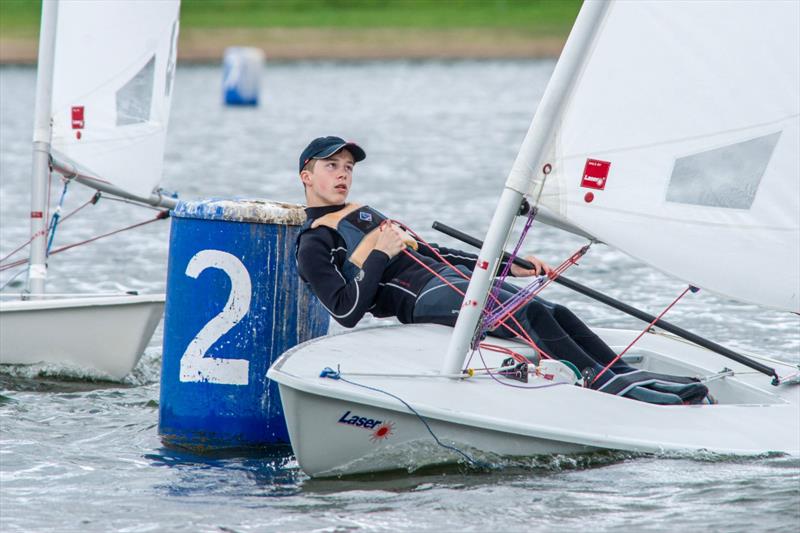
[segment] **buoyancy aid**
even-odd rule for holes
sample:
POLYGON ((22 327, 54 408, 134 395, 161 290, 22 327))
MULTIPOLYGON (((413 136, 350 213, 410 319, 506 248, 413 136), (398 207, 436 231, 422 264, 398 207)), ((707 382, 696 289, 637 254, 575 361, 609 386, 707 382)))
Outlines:
MULTIPOLYGON (((296 255, 299 244, 300 236, 306 231, 322 226, 328 227, 338 233, 344 241, 347 249, 343 275, 348 282, 358 275, 366 259, 376 246, 381 224, 388 219, 385 215, 369 207, 351 203, 345 205, 342 209, 305 222, 301 227, 296 240, 296 255)), ((418 250, 418 242, 400 227, 405 244, 415 250, 418 250)), ((398 255, 390 260, 389 264, 398 259, 398 255)))

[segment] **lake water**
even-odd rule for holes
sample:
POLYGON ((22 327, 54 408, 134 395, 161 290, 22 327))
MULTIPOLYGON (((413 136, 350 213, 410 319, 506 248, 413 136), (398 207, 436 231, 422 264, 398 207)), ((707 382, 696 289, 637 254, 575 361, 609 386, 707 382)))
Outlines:
MULTIPOLYGON (((656 457, 611 453, 579 457, 547 457, 477 471, 458 466, 339 480, 310 480, 287 452, 247 457, 200 457, 163 448, 157 436, 161 332, 159 328, 137 369, 121 383, 91 382, 91 376, 56 367, 5 367, 0 370, 0 530, 5 531, 495 531, 788 531, 800 528, 800 460, 793 458, 656 457)), ((302 191, 297 176, 297 156, 311 137, 334 134, 360 142, 369 156, 356 170, 352 198, 375 206, 416 229, 426 240, 461 246, 428 228, 436 219, 482 237, 503 184, 553 67, 554 62, 303 62, 269 65, 264 73, 262 103, 258 109, 232 109, 221 106, 221 69, 217 66, 179 66, 165 161, 163 187, 178 191, 182 198, 255 197, 301 203, 302 191)), ((162 221, 52 257, 49 289, 54 292, 134 290, 164 292, 169 224, 162 221)), ((0 67, 0 257, 27 240, 34 72, 32 68, 0 67)), ((685 297, 666 318, 735 349, 800 362, 800 324, 797 317, 702 293, 685 297)), ((614 251, 597 245, 568 275, 655 314, 683 290, 682 283, 614 251)), ((57 232, 57 247, 153 217, 151 211, 103 199, 66 222, 57 232)), ((568 305, 593 326, 638 328, 640 323, 556 286, 545 295, 568 305)), ((537 225, 525 246, 554 265, 582 244, 580 239, 537 225)), ((84 203, 93 193, 74 184, 65 198, 64 213, 84 203)), ((50 196, 57 202, 61 184, 56 181, 50 196)), ((0 286, 15 272, 2 272, 0 286)))

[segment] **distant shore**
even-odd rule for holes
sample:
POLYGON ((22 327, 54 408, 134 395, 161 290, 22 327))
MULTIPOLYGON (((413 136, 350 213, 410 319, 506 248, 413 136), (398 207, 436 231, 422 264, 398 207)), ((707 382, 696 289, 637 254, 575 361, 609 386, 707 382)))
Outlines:
MULTIPOLYGON (((491 28, 427 29, 376 28, 368 29, 299 28, 193 28, 182 31, 178 48, 180 62, 220 62, 227 46, 251 46, 263 49, 268 60, 307 60, 322 59, 363 60, 396 59, 499 59, 556 58, 560 52, 565 40, 560 37, 546 36, 536 37, 527 32, 491 28)), ((37 58, 38 42, 36 36, 7 36, 0 36, 0 64, 34 64, 37 58)))

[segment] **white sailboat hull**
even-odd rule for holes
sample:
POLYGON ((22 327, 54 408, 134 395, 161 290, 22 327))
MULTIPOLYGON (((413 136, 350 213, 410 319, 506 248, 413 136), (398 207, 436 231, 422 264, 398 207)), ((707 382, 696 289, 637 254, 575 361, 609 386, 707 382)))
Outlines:
MULTIPOLYGON (((301 468, 312 476, 327 476, 419 467, 462 460, 462 456, 437 444, 422 419, 443 444, 454 446, 475 458, 529 456, 541 454, 574 453, 605 449, 653 453, 706 451, 719 454, 752 455, 775 452, 800 456, 800 385, 772 386, 769 377, 684 341, 658 334, 647 334, 637 345, 635 356, 639 367, 656 372, 709 376, 729 367, 736 374, 707 384, 719 403, 715 405, 658 406, 534 377, 526 384, 499 377, 506 387, 484 374, 464 380, 436 377, 452 329, 433 325, 417 325, 366 329, 310 341, 287 352, 271 367, 268 376, 278 382, 292 445, 301 468), (324 367, 336 368, 339 364, 343 378, 371 389, 319 376, 324 367), (396 398, 401 398, 419 413, 419 417, 396 398), (355 373, 385 374, 368 376, 355 373)), ((599 329, 597 333, 614 348, 625 347, 637 332, 599 329)), ((795 365, 769 360, 782 375, 798 372, 795 365)), ((484 351, 487 366, 498 366, 503 356, 484 351)), ((483 362, 473 360, 471 367, 483 367, 483 362)))
POLYGON ((47 363, 90 370, 115 379, 120 379, 129 373, 139 360, 162 316, 165 299, 163 295, 136 295, 0 302, 0 364, 28 364, 47 363))

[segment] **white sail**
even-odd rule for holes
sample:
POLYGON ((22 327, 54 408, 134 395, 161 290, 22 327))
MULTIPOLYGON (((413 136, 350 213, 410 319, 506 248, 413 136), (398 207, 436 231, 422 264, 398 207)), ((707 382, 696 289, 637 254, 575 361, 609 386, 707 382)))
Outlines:
MULTIPOLYGON (((562 114, 550 148, 552 171, 545 180, 540 202, 562 220, 631 255, 692 284, 737 299, 797 312, 800 306, 800 2, 619 2, 611 3, 562 114)), ((533 181, 532 194, 538 194, 544 172, 523 147, 508 181, 512 186, 533 181)))
POLYGON ((111 1, 62 1, 59 5, 56 35, 54 76, 52 100, 52 144, 54 157, 73 165, 82 173, 138 196, 148 196, 161 178, 164 147, 173 84, 178 28, 179 0, 115 0, 111 1))

